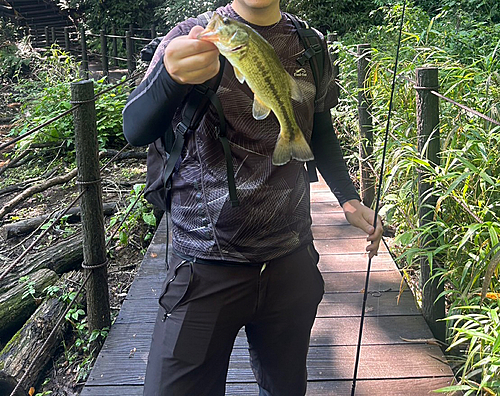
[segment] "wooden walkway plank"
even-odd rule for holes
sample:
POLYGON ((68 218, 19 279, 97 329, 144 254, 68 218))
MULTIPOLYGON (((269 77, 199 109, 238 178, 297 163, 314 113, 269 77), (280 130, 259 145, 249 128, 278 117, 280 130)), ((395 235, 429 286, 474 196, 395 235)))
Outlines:
MULTIPOLYGON (((325 281, 325 295, 318 308, 317 318, 312 330, 308 363, 309 382, 307 396, 350 395, 367 264, 366 235, 348 224, 340 206, 323 183, 312 184, 311 205, 315 245, 321 256, 318 266, 325 281)), ((379 255, 372 260, 372 265, 356 396, 378 396, 397 395, 416 396, 433 394, 432 390, 449 385, 453 380, 453 375, 440 348, 425 342, 433 336, 415 303, 412 293, 406 288, 401 292, 402 278, 388 251, 382 245, 379 255)), ((165 270, 165 224, 162 222, 145 256, 141 266, 83 390, 81 396, 141 396, 152 332, 158 309, 157 300, 162 287, 165 270)), ((246 337, 242 328, 235 342, 228 374, 226 395, 257 396, 258 390, 250 365, 246 337)))

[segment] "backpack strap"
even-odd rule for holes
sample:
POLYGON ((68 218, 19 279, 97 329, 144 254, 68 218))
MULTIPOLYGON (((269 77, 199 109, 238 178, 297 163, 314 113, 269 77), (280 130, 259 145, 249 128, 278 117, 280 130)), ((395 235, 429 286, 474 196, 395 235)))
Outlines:
MULTIPOLYGON (((321 40, 317 33, 314 29, 310 28, 307 22, 301 20, 294 15, 289 13, 285 13, 293 23, 297 30, 300 39, 304 47, 304 52, 297 58, 297 62, 302 66, 309 61, 316 87, 316 97, 317 97, 324 71, 324 59, 325 55, 321 40)), ((315 161, 311 160, 312 161, 307 161, 306 166, 310 182, 316 182, 319 180, 317 175, 315 161)))
MULTIPOLYGON (((216 78, 199 85, 195 85, 189 94, 182 111, 182 119, 177 125, 173 134, 170 128, 166 133, 165 138, 166 147, 172 147, 163 174, 163 182, 167 196, 170 194, 171 186, 171 178, 182 152, 184 145, 186 133, 194 131, 197 129, 211 102, 215 108, 219 117, 218 135, 224 151, 226 161, 229 197, 233 207, 240 205, 237 197, 236 190, 233 163, 229 144, 226 134, 226 124, 221 103, 215 92, 220 84, 223 74, 225 62, 225 58, 220 55, 220 70, 216 78), (173 143, 169 146, 169 140, 171 141, 173 135, 173 143)), ((166 202, 171 202, 168 198, 166 202)))
POLYGON ((289 13, 285 13, 293 23, 297 30, 300 39, 304 47, 304 52, 297 58, 297 62, 302 66, 309 61, 312 71, 316 87, 318 93, 324 70, 324 51, 321 40, 317 33, 314 29, 310 28, 307 22, 301 20, 294 15, 289 13))

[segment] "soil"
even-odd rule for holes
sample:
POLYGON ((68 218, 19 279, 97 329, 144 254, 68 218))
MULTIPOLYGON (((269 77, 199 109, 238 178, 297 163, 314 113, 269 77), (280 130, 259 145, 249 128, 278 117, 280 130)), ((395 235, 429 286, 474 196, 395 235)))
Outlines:
MULTIPOLYGON (((108 265, 110 301, 112 318, 116 317, 129 289, 148 243, 147 237, 154 233, 154 229, 146 225, 140 218, 127 232, 128 240, 126 244, 121 244, 117 237, 108 249, 109 267, 108 265)), ((52 359, 35 390, 37 396, 66 396, 79 394, 91 366, 87 364, 88 354, 84 353, 82 348, 74 345, 79 336, 76 329, 72 329, 59 349, 52 359)), ((144 183, 146 167, 145 160, 123 160, 108 167, 102 174, 103 202, 117 202, 119 210, 124 212, 131 200, 131 194, 134 184, 144 183)), ((56 186, 33 196, 17 206, 0 221, 0 226, 18 220, 22 220, 63 209, 77 194, 78 187, 72 181, 64 185, 56 186)), ((34 177, 39 176, 49 168, 54 168, 59 175, 67 171, 64 161, 52 159, 45 154, 37 156, 23 166, 9 169, 0 175, 0 192, 8 185, 15 184, 34 177), (38 168, 39 175, 35 175, 38 168)), ((19 105, 11 101, 12 96, 8 86, 0 85, 0 144, 9 141, 10 121, 19 109, 19 105)), ((40 234, 40 230, 35 235, 25 236, 4 240, 0 236, 0 268, 5 268, 40 234)), ((80 224, 67 224, 63 223, 52 230, 36 249, 41 250, 76 232, 81 228, 80 224)), ((0 170, 9 161, 16 147, 14 146, 0 152, 0 170)), ((19 192, 0 194, 0 209, 19 192)), ((105 221, 105 227, 109 227, 109 216, 105 221)), ((0 350, 3 345, 7 340, 0 340, 0 350)), ((52 150, 52 156, 59 152, 52 150)))

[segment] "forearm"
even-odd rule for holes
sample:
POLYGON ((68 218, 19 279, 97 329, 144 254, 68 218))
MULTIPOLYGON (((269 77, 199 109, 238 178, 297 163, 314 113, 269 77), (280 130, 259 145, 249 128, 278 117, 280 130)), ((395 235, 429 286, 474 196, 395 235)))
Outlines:
POLYGON ((154 68, 135 90, 131 94, 123 111, 123 129, 125 137, 129 143, 135 146, 140 146, 148 144, 152 142, 164 134, 166 129, 171 122, 177 108, 188 91, 190 86, 178 84, 171 79, 162 62, 158 62, 154 68))
POLYGON ((317 167, 328 185, 337 198, 341 205, 350 200, 360 200, 359 194, 353 184, 346 167, 341 148, 332 124, 330 111, 329 110, 315 114, 313 131, 311 143, 317 167))

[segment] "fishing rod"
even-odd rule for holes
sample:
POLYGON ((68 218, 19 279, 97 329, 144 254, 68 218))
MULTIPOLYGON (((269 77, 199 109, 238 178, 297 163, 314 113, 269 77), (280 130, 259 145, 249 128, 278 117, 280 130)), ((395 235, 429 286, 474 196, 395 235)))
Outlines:
MULTIPOLYGON (((383 152, 378 185, 377 194, 373 224, 374 229, 376 229, 381 195, 382 183, 384 172, 387 149, 391 115, 394 95, 401 42, 402 32, 406 6, 406 0, 403 3, 403 7, 400 21, 398 42, 394 67, 392 83, 387 120, 384 138, 383 152)), ((359 366, 361 346, 368 293, 370 272, 373 258, 369 257, 368 262, 363 296, 362 311, 360 320, 360 324, 358 336, 358 340, 352 385, 351 392, 351 396, 355 396, 356 385, 359 366)))

